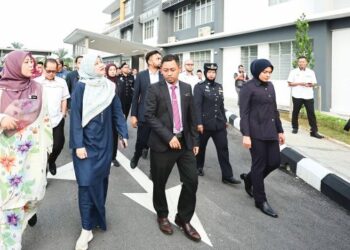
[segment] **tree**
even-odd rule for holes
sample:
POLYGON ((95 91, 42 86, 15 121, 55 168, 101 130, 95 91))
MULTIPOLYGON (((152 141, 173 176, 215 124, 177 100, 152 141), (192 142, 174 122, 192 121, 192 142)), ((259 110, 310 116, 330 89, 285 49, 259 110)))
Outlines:
POLYGON ((25 45, 19 42, 12 42, 11 44, 12 48, 17 49, 23 49, 21 48, 25 45))
POLYGON ((297 19, 296 23, 295 48, 295 58, 296 58, 293 63, 293 67, 297 67, 297 58, 300 56, 305 56, 307 59, 309 63, 309 67, 313 69, 315 61, 313 54, 312 41, 308 34, 309 30, 309 24, 307 20, 304 18, 306 17, 304 13, 297 19))
POLYGON ((53 52, 53 54, 55 54, 61 59, 62 59, 67 56, 68 52, 68 50, 64 48, 59 48, 58 50, 53 52))

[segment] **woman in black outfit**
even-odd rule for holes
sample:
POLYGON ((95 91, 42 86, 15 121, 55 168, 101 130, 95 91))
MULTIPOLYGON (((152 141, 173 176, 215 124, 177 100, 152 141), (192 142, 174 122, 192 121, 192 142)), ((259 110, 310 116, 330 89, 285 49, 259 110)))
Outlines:
MULTIPOLYGON (((106 77, 114 83, 115 83, 116 87, 116 93, 119 97, 119 94, 118 78, 117 72, 118 68, 115 64, 111 63, 106 65, 106 77)), ((113 142, 114 142, 113 146, 112 165, 116 167, 120 167, 120 163, 117 161, 116 156, 117 156, 118 144, 119 139, 118 137, 118 133, 115 129, 114 130, 115 126, 113 126, 113 135, 114 139, 113 142)))
POLYGON ((241 90, 240 95, 240 127, 243 138, 243 146, 250 150, 252 160, 251 171, 247 174, 243 173, 240 177, 244 180, 246 193, 255 199, 255 206, 260 209, 263 213, 276 218, 278 217, 277 213, 273 210, 267 202, 264 185, 264 178, 274 170, 280 166, 280 152, 279 145, 285 143, 285 137, 277 108, 275 92, 272 82, 268 81, 273 70, 273 65, 267 59, 257 59, 251 63, 251 72, 254 78, 248 81, 241 90))

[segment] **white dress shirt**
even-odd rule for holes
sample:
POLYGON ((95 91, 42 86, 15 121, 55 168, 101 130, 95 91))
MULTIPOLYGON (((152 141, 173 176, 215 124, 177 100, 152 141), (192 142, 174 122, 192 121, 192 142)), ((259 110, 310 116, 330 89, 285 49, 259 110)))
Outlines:
POLYGON ((53 80, 49 80, 44 77, 45 76, 41 76, 34 79, 36 81, 42 85, 46 92, 48 97, 47 99, 48 103, 48 111, 51 121, 52 126, 53 128, 57 126, 60 122, 62 119, 64 115, 61 111, 61 102, 70 98, 70 96, 66 81, 62 78, 56 76, 53 80))
MULTIPOLYGON (((306 83, 311 83, 316 84, 317 82, 314 71, 308 68, 304 70, 300 70, 299 68, 294 68, 296 69, 291 70, 287 81, 289 82, 306 83)), ((313 99, 313 87, 297 86, 293 86, 291 90, 292 92, 292 97, 296 98, 307 99, 313 99)))

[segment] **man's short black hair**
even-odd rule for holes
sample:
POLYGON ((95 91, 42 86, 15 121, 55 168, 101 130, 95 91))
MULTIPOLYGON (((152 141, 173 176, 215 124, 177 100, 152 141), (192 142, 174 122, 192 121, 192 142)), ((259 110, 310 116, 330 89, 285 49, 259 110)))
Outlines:
POLYGON ((158 50, 154 50, 149 52, 148 52, 145 57, 146 62, 148 65, 148 61, 150 57, 156 54, 162 55, 161 54, 158 50))
POLYGON ((37 65, 43 65, 45 64, 41 61, 36 62, 37 65))
POLYGON ((238 70, 240 67, 244 67, 242 64, 238 66, 238 70))
POLYGON ((203 70, 199 69, 197 70, 197 74, 198 72, 202 73, 202 71, 203 70))
POLYGON ((297 60, 302 59, 306 59, 308 62, 308 58, 306 56, 302 55, 298 57, 297 60))
POLYGON ((82 57, 84 56, 80 55, 76 57, 75 60, 76 65, 77 63, 80 58, 84 58, 82 57))
POLYGON ((178 66, 180 67, 180 61, 178 55, 172 54, 167 54, 169 55, 165 55, 162 59, 161 64, 162 66, 164 62, 166 62, 175 61, 178 66))
POLYGON ((48 62, 56 64, 56 68, 58 65, 58 64, 56 60, 52 58, 47 58, 44 63, 44 67, 46 68, 48 63, 50 63, 48 62))

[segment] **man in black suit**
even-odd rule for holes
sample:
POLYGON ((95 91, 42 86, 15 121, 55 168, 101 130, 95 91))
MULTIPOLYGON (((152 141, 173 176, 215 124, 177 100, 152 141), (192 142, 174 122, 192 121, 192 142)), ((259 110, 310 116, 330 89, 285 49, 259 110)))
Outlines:
POLYGON ((168 209, 165 191, 166 183, 174 165, 177 164, 181 180, 183 184, 178 204, 178 212, 175 219, 175 223, 183 230, 187 237, 194 241, 200 242, 201 238, 197 231, 191 226, 190 221, 194 213, 196 201, 196 194, 198 183, 198 178, 196 168, 196 158, 199 148, 199 142, 198 133, 196 132, 192 90, 190 85, 178 80, 178 76, 180 72, 179 59, 177 55, 167 55, 162 59, 161 70, 165 79, 157 83, 150 86, 146 97, 145 106, 145 119, 151 129, 151 133, 149 138, 151 173, 154 186, 153 189, 153 204, 157 214, 157 220, 161 231, 166 234, 172 234, 173 232, 171 225, 168 219, 168 209))
POLYGON ((161 55, 159 51, 155 50, 147 53, 145 57, 148 66, 147 70, 142 71, 138 74, 134 83, 134 90, 132 102, 131 115, 131 124, 133 128, 138 128, 137 133, 137 138, 136 142, 134 155, 131 160, 130 163, 131 168, 135 168, 138 164, 139 159, 144 152, 143 158, 147 157, 148 148, 147 143, 150 133, 150 129, 145 122, 144 114, 145 106, 145 98, 149 85, 158 82, 163 79, 163 78, 159 70, 161 62, 161 55))
MULTIPOLYGON (((74 90, 76 84, 79 80, 79 75, 78 71, 80 67, 80 64, 82 60, 83 56, 80 55, 75 58, 75 70, 68 73, 66 77, 66 80, 70 95, 72 96, 72 94, 74 90)), ((69 97, 68 102, 68 109, 70 109, 70 106, 71 100, 69 97)))

